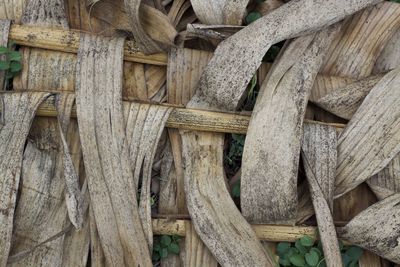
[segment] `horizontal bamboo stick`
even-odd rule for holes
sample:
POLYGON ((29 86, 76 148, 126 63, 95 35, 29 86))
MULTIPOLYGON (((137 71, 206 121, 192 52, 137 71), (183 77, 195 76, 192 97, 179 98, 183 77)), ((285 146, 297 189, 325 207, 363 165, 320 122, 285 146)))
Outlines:
MULTIPOLYGON (((305 235, 307 235, 315 239, 317 238, 317 227, 307 226, 289 226, 267 225, 252 225, 253 229, 260 240, 275 242, 294 242, 305 235)), ((154 234, 159 235, 172 235, 185 236, 185 224, 188 220, 177 220, 173 221, 166 219, 153 219, 153 230, 154 234)))
MULTIPOLYGON (((14 41, 17 44, 32 47, 40 48, 72 53, 77 53, 79 46, 81 32, 76 30, 68 30, 44 28, 13 24, 11 27, 9 34, 9 39, 14 41)), ((134 41, 126 41, 124 52, 124 60, 129 61, 152 64, 155 65, 167 65, 167 54, 161 53, 149 55, 146 55, 141 52, 134 41)))
MULTIPOLYGON (((167 122, 167 127, 191 130, 227 133, 246 134, 250 119, 250 115, 245 115, 230 113, 215 112, 178 107, 174 107, 167 122)), ((47 116, 52 117, 57 115, 54 103, 54 96, 51 96, 40 106, 37 112, 36 116, 47 116)), ((340 129, 345 126, 341 124, 328 124, 340 129)), ((74 106, 72 110, 72 117, 76 117, 76 107, 74 106)), ((325 124, 327 123, 306 120, 306 123, 312 123, 325 124)))

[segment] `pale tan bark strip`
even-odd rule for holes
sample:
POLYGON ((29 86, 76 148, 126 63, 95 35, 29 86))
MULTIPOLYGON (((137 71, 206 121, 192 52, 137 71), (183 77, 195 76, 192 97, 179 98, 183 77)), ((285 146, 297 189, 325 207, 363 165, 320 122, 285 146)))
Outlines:
POLYGON ((327 45, 332 41, 340 27, 337 25, 313 35, 301 37, 291 42, 275 64, 267 77, 264 81, 254 109, 247 134, 243 156, 241 184, 241 203, 242 211, 247 220, 255 223, 292 224, 296 221, 297 207, 297 178, 303 121, 307 103, 312 86, 327 49, 327 45))
POLYGON ((189 106, 199 106, 208 107, 215 110, 235 110, 240 102, 247 85, 261 63, 261 60, 271 45, 278 42, 286 39, 295 37, 302 33, 317 30, 323 27, 334 23, 370 5, 382 2, 379 0, 303 0, 301 1, 291 1, 283 6, 273 11, 232 36, 227 40, 219 45, 212 58, 209 64, 206 68, 199 82, 197 93, 189 104, 189 106), (250 46, 248 40, 252 40, 250 46))
POLYGON ((137 192, 133 180, 133 175, 130 167, 121 96, 123 56, 123 39, 119 38, 112 39, 86 35, 82 35, 80 53, 78 54, 77 75, 77 97, 76 97, 79 128, 91 202, 99 238, 105 257, 108 266, 151 266, 150 252, 148 248, 148 244, 140 221, 136 196, 137 192))
POLYGON ((400 68, 385 75, 379 83, 373 88, 364 101, 340 136, 338 143, 338 162, 336 180, 335 197, 341 196, 369 178, 384 168, 400 151, 400 106, 398 100, 400 97, 400 90, 396 89, 400 81, 400 68))
POLYGON ((0 227, 0 266, 6 266, 8 256, 10 250, 16 197, 18 190, 21 171, 23 151, 24 147, 35 112, 39 105, 50 94, 46 93, 4 93, 0 95, 2 104, 0 135, 0 188, 2 193, 0 196, 0 227))

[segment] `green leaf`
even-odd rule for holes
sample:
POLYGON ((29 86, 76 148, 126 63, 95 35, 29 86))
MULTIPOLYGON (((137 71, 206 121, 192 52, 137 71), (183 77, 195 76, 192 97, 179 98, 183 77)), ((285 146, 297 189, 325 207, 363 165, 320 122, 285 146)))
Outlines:
POLYGON ((349 265, 351 261, 349 256, 343 253, 342 254, 342 262, 344 267, 345 265, 345 267, 349 265))
POLYGON ((278 242, 277 249, 278 255, 281 257, 288 252, 291 246, 292 245, 288 242, 280 242, 279 244, 278 242))
POLYGON ((158 243, 153 246, 153 251, 160 251, 161 248, 160 243, 159 245, 158 243))
POLYGON ((18 72, 22 69, 22 65, 21 63, 16 61, 12 61, 10 64, 10 70, 13 72, 18 72))
POLYGON ((322 260, 321 260, 319 264, 318 263, 317 267, 327 267, 325 259, 324 259, 322 260))
POLYGON ((315 251, 318 255, 320 259, 323 255, 323 252, 319 249, 315 247, 313 247, 310 249, 310 252, 313 251, 315 251))
POLYGON ((312 250, 310 250, 310 252, 305 254, 305 259, 308 265, 313 266, 317 266, 317 265, 319 261, 320 257, 316 251, 312 250))
POLYGON ((10 79, 14 77, 14 74, 10 72, 7 72, 5 77, 6 79, 10 79))
POLYGON ((304 255, 306 255, 304 254, 308 252, 307 248, 302 245, 301 240, 297 240, 295 243, 295 247, 297 248, 300 253, 300 254, 304 255))
POLYGON ((4 54, 8 52, 10 50, 6 47, 0 47, 0 54, 4 54))
POLYGON ((352 261, 349 265, 349 267, 358 267, 359 266, 358 261, 352 261))
POLYGON ((0 70, 6 70, 10 68, 10 63, 6 61, 0 61, 0 70))
POLYGON ((309 236, 303 236, 300 240, 301 244, 305 247, 312 247, 314 243, 313 239, 309 236))
POLYGON ((291 266, 291 264, 289 259, 280 258, 279 261, 280 265, 285 266, 291 266))
POLYGON ((182 239, 181 236, 173 235, 172 238, 173 241, 176 242, 180 241, 182 239))
POLYGON ((339 247, 341 251, 344 249, 344 244, 342 240, 337 241, 339 242, 339 247))
POLYGON ((160 259, 160 255, 157 251, 156 253, 153 253, 152 258, 153 263, 154 262, 158 262, 160 259))
POLYGON ((400 0, 390 0, 391 2, 400 3, 400 0))
POLYGON ((22 58, 22 56, 20 52, 16 51, 11 51, 8 53, 8 57, 10 61, 20 61, 22 58))
POLYGON ((245 18, 247 24, 249 24, 253 22, 262 17, 262 14, 258 12, 251 12, 246 16, 246 20, 245 18))
POLYGON ((290 256, 289 259, 291 263, 297 267, 304 267, 306 263, 304 258, 303 256, 299 254, 297 254, 290 256))
POLYGON ((178 255, 180 251, 180 249, 179 245, 175 243, 171 243, 168 247, 168 251, 171 253, 176 254, 178 255))
POLYGON ((171 241, 171 237, 167 235, 163 235, 162 237, 161 235, 161 239, 160 242, 163 247, 168 247, 171 243, 172 239, 171 241))
POLYGON ((160 251, 160 255, 161 259, 163 259, 167 257, 168 256, 168 252, 167 248, 162 248, 160 251))
POLYGON ((363 254, 363 250, 359 247, 355 246, 350 246, 348 250, 344 253, 347 255, 348 255, 351 261, 358 261, 362 255, 363 254))
POLYGON ((235 197, 240 197, 240 181, 238 182, 233 186, 232 191, 232 196, 235 197))
POLYGON ((264 62, 273 62, 275 60, 279 53, 281 48, 277 46, 273 45, 275 46, 271 46, 271 47, 264 56, 263 59, 264 62))

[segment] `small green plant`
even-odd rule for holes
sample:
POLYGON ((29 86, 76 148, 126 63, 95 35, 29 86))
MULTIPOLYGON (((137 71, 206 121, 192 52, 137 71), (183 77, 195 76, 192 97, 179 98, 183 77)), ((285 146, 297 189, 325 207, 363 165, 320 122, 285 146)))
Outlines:
POLYGON ((173 254, 175 255, 179 255, 180 251, 179 242, 181 238, 182 237, 176 236, 163 235, 161 236, 155 236, 154 239, 153 253, 152 256, 153 263, 155 263, 165 258, 169 255, 173 254))
POLYGON ((244 144, 245 140, 245 135, 233 134, 232 135, 232 141, 228 151, 226 155, 225 156, 225 163, 231 167, 236 167, 238 170, 240 167, 240 162, 242 157, 244 144))
MULTIPOLYGON (((277 247, 277 251, 279 258, 279 262, 280 266, 291 267, 326 267, 325 261, 322 248, 322 245, 319 241, 316 245, 312 238, 308 236, 305 236, 297 240, 294 244, 286 242, 282 242, 278 243, 277 247)), ((363 253, 362 249, 356 246, 344 246, 342 242, 339 241, 342 258, 343 266, 348 267, 358 267, 358 262, 363 253)))
MULTIPOLYGON (((18 51, 14 51, 7 47, 0 47, 0 71, 5 71, 5 75, 6 79, 10 79, 16 76, 20 72, 22 68, 21 59, 22 57, 20 52, 18 51)), ((9 45, 13 47, 13 44, 9 45)))
POLYGON ((391 2, 400 3, 400 0, 390 0, 391 2))

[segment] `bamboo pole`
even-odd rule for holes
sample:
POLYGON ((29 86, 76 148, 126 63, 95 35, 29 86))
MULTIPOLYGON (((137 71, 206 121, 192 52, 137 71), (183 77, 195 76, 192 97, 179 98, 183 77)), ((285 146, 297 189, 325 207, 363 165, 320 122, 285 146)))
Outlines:
MULTIPOLYGON (((9 39, 14 41, 16 44, 26 46, 54 50, 62 52, 77 53, 79 46, 81 31, 75 30, 69 30, 44 28, 13 24, 10 29, 9 35, 9 39)), ((167 65, 167 54, 163 53, 159 53, 150 55, 146 55, 141 52, 134 41, 129 40, 125 42, 124 55, 124 60, 129 61, 152 64, 155 65, 167 65)))
MULTIPOLYGON (((317 227, 311 226, 291 226, 269 225, 251 225, 256 234, 259 239, 263 241, 280 242, 294 242, 305 235, 311 236, 314 240, 317 239, 317 227)), ((159 219, 152 219, 153 227, 153 231, 155 235, 172 235, 185 236, 185 225, 191 221, 187 220, 181 220, 159 219)))
MULTIPOLYGON (((190 130, 213 132, 227 133, 246 134, 250 119, 250 115, 245 115, 233 113, 229 113, 215 112, 177 107, 174 108, 169 117, 166 125, 170 128, 176 128, 190 130)), ((52 117, 58 116, 54 104, 54 96, 51 96, 39 106, 36 114, 37 116, 52 117)), ((345 125, 342 124, 326 123, 308 120, 305 120, 305 123, 314 123, 328 125, 335 127, 338 129, 344 128, 345 125)), ((74 106, 72 110, 72 117, 76 117, 76 107, 74 106)))

